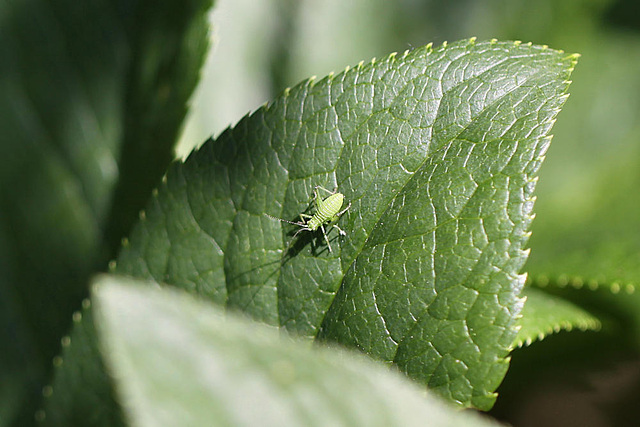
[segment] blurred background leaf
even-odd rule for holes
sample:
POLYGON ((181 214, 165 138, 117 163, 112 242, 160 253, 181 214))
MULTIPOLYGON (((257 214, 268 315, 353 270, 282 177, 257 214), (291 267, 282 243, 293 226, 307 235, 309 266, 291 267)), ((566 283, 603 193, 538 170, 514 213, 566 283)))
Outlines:
POLYGON ((70 326, 72 313, 87 294, 87 280, 92 272, 104 270, 152 190, 173 157, 173 147, 186 111, 186 103, 196 83, 209 44, 207 14, 212 0, 174 1, 124 1, 94 0, 83 2, 30 0, 21 2, 3 2, 0 8, 0 225, 0 394, 0 425, 14 422, 20 426, 33 420, 34 409, 49 374, 54 355, 60 351, 60 341, 70 326))

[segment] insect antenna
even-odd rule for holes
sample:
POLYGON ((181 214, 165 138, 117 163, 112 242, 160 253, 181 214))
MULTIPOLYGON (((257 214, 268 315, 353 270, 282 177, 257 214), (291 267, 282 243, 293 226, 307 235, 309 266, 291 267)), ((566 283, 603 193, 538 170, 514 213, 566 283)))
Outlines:
POLYGON ((300 232, 304 231, 308 231, 308 227, 302 222, 295 222, 276 217, 268 214, 264 214, 268 217, 276 220, 294 225, 301 227, 294 234, 291 240, 286 246, 283 251, 283 256, 281 260, 281 264, 284 265, 287 255, 294 247, 295 238, 297 237, 300 232))
POLYGON ((299 222, 296 222, 290 221, 276 217, 272 216, 268 214, 264 214, 270 218, 284 222, 295 225, 304 225, 299 222))

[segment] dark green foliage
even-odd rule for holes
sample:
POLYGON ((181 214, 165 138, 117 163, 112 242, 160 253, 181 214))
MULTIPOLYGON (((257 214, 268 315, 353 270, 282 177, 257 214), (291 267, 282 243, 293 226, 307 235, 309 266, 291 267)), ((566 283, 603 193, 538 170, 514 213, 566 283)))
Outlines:
POLYGON ((71 316, 87 293, 87 280, 93 272, 106 269, 108 259, 115 254, 120 238, 125 235, 173 156, 172 148, 208 47, 208 28, 205 12, 211 7, 212 0, 145 2, 95 0, 85 1, 4 1, 0 9, 0 177, 0 309, 2 325, 0 332, 0 402, 0 420, 18 417, 20 426, 31 422, 43 388, 48 381, 52 358, 60 351, 60 339, 70 328, 71 316))

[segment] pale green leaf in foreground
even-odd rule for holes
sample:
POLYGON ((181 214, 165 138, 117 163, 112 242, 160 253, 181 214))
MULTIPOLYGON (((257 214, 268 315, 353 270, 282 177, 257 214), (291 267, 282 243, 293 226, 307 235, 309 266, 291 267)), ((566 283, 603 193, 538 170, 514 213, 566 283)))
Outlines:
POLYGON ((486 426, 497 425, 470 413, 462 413, 429 396, 401 376, 360 356, 336 349, 310 348, 308 344, 289 339, 271 328, 221 312, 218 308, 180 292, 141 286, 140 282, 111 276, 101 276, 93 289, 96 323, 106 359, 129 418, 135 426, 328 426, 486 426))
POLYGON ((317 81, 303 82, 245 119, 170 169, 119 258, 116 272, 178 286, 298 335, 341 343, 393 365, 455 403, 488 410, 495 400, 495 390, 507 370, 507 357, 516 334, 515 322, 523 301, 519 297, 524 279, 519 272, 525 260, 536 175, 549 141, 549 131, 564 100, 575 57, 546 47, 507 42, 469 40, 436 48, 427 47, 373 61, 317 81), (301 233, 292 243, 294 226, 269 218, 265 214, 292 220, 307 208, 315 185, 339 189, 353 206, 338 222, 348 236, 329 233, 334 251, 330 254, 320 234, 301 233))

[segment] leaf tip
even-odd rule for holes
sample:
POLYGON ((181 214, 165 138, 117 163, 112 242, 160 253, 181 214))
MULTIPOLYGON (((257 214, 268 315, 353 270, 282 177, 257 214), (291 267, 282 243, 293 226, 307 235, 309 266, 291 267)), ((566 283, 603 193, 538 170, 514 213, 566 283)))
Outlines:
POLYGON ((584 284, 584 280, 580 277, 579 276, 577 277, 572 278, 571 282, 571 286, 576 289, 580 289, 582 288, 584 284))
POLYGON ((46 418, 46 414, 44 410, 42 409, 40 409, 36 411, 34 416, 35 420, 37 423, 41 423, 44 422, 46 418))
POLYGON ((53 394, 53 388, 51 385, 47 385, 43 387, 42 392, 42 396, 45 398, 51 397, 53 394))
POLYGON ((52 360, 52 364, 54 368, 59 368, 63 365, 64 361, 62 357, 60 355, 56 355, 52 360))
POLYGON ((612 294, 618 294, 622 290, 622 286, 620 286, 620 282, 613 282, 609 288, 612 294))
POLYGON ((557 279, 556 283, 558 287, 563 288, 567 286, 569 282, 568 278, 565 274, 561 274, 557 279))
POLYGON ((312 88, 316 83, 317 79, 317 75, 312 75, 306 80, 305 85, 310 88, 312 88))
POLYGON ((540 275, 533 279, 532 280, 531 284, 534 284, 539 287, 543 288, 549 285, 549 278, 545 275, 540 275))
MULTIPOLYGON (((595 291, 600 288, 600 284, 599 282, 594 280, 595 281, 589 281, 587 284, 588 289, 592 291, 595 291)), ((574 282, 576 281, 576 278, 571 278, 573 279, 570 282, 571 286, 575 288, 574 282)), ((577 278, 581 282, 582 282, 581 278, 577 278)))
MULTIPOLYGON (((581 56, 579 53, 573 53, 563 58, 564 61, 568 60, 569 62, 569 68, 568 66, 569 75, 574 71, 576 64, 577 66, 578 61, 581 56)), ((566 80, 565 82, 568 86, 571 82, 570 80, 566 80)), ((564 51, 560 50, 559 51, 559 52, 564 53, 564 51)))

